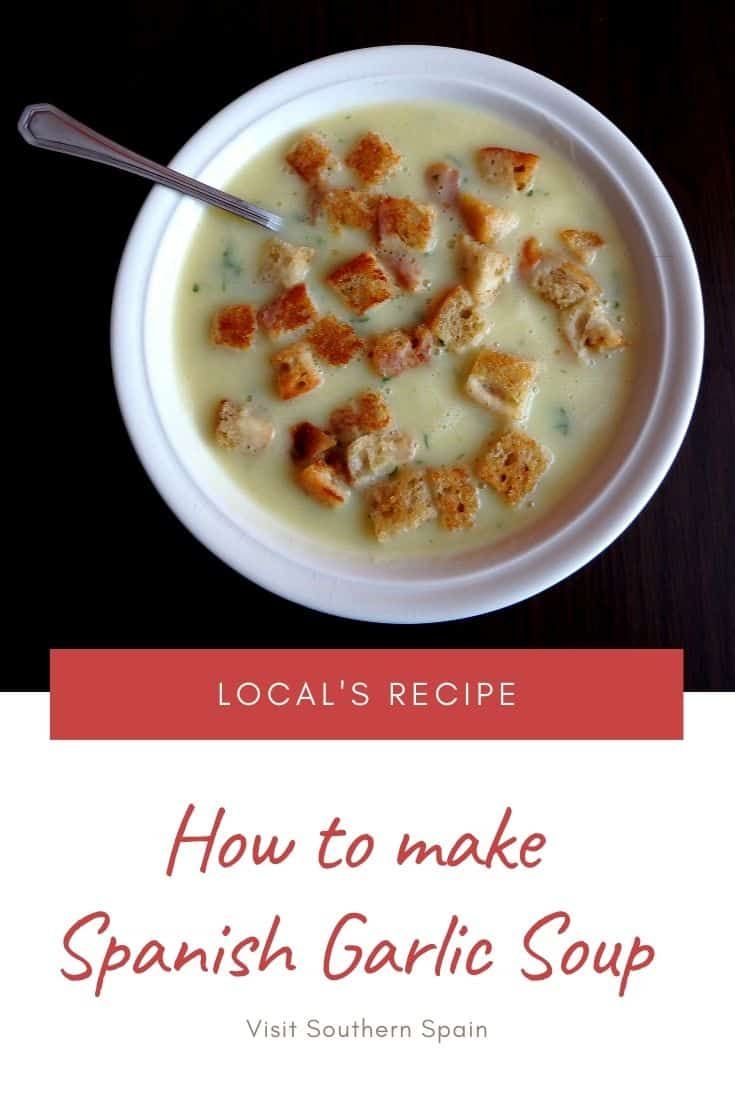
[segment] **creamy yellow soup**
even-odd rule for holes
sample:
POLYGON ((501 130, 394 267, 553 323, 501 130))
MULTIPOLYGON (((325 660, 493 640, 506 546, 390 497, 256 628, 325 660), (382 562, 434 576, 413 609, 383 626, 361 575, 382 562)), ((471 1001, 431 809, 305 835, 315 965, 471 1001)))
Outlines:
MULTIPOLYGON (((289 402, 277 398, 270 358, 274 350, 295 340, 294 334, 273 342, 260 332, 252 347, 242 352, 210 344, 210 318, 220 306, 244 301, 260 307, 279 292, 259 278, 260 259, 268 232, 223 213, 207 210, 194 239, 180 279, 176 324, 181 377, 199 430, 242 491, 313 540, 378 557, 457 553, 502 539, 545 514, 600 460, 619 426, 636 368, 636 286, 630 256, 608 208, 578 168, 531 135, 484 112, 450 104, 417 102, 376 105, 339 113, 313 122, 339 157, 370 129, 387 139, 403 157, 400 169, 377 190, 431 203, 424 172, 431 162, 448 161, 460 168, 462 189, 517 213, 520 225, 494 247, 512 257, 514 272, 487 310, 492 327, 480 344, 538 361, 537 389, 523 430, 551 451, 554 460, 532 493, 514 508, 488 487, 479 487, 480 507, 472 528, 447 532, 436 519, 378 545, 369 519, 366 492, 354 489, 345 505, 330 510, 311 498, 295 483, 289 427, 305 419, 324 427, 332 410, 366 389, 380 390, 389 405, 395 426, 412 434, 418 442, 415 464, 433 466, 461 461, 470 465, 501 423, 499 417, 471 400, 462 390, 467 370, 479 349, 438 353, 427 364, 382 382, 363 355, 344 367, 324 367, 324 385, 289 402), (627 347, 584 363, 567 347, 559 332, 559 313, 523 282, 516 265, 522 241, 534 234, 548 248, 559 248, 558 231, 571 227, 597 231, 606 240, 590 269, 602 287, 610 317, 625 333, 627 347), (214 410, 221 398, 253 402, 266 411, 278 430, 269 448, 252 456, 217 448, 214 438, 214 410), (530 191, 507 193, 481 179, 474 160, 477 149, 491 144, 538 153, 542 158, 530 191)), ((307 280, 308 291, 320 311, 350 322, 361 337, 419 323, 437 292, 460 282, 455 255, 456 237, 465 230, 457 211, 441 211, 435 249, 419 261, 431 285, 417 293, 404 293, 356 318, 324 282, 324 276, 340 262, 375 246, 366 232, 343 229, 339 236, 330 232, 323 218, 311 224, 306 184, 285 166, 285 154, 300 134, 291 134, 260 152, 229 182, 228 191, 278 212, 286 219, 281 238, 317 249, 307 280)), ((336 187, 357 184, 350 173, 344 170, 332 179, 336 187)))

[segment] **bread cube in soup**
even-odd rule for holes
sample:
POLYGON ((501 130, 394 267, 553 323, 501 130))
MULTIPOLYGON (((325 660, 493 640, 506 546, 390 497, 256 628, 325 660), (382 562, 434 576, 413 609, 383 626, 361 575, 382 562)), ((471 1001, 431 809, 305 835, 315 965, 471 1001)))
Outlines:
POLYGON ((337 160, 323 136, 317 133, 311 132, 302 136, 286 155, 286 161, 291 168, 309 184, 314 184, 323 181, 329 171, 337 167, 337 160))
POLYGON ((270 359, 275 371, 276 388, 281 399, 290 400, 301 396, 318 387, 323 381, 323 376, 314 360, 311 350, 305 341, 299 341, 275 352, 270 359))
POLYGON ((401 156, 386 139, 374 132, 368 132, 353 146, 346 158, 345 162, 365 185, 373 185, 381 183, 397 169, 401 161, 401 156))
POLYGON ((518 504, 533 491, 552 460, 551 452, 521 430, 513 428, 492 440, 476 461, 475 472, 479 479, 493 489, 512 507, 518 504))
POLYGON ((334 315, 326 315, 318 320, 308 333, 307 338, 312 348, 321 359, 333 366, 344 366, 362 350, 362 341, 351 326, 340 321, 334 315))
POLYGON ((257 317, 255 309, 251 305, 243 303, 225 306, 216 311, 212 318, 210 326, 210 338, 213 344, 239 350, 246 350, 252 345, 257 329, 257 317))
POLYGON ((451 350, 462 350, 479 342, 490 327, 490 322, 478 308, 469 292, 465 287, 458 285, 445 292, 430 308, 427 318, 427 325, 436 340, 445 347, 451 350))
POLYGON ((364 485, 389 473, 413 459, 416 451, 416 440, 408 434, 397 429, 388 428, 360 436, 346 447, 346 460, 350 481, 357 486, 364 485))
POLYGON ((304 283, 299 283, 285 291, 274 300, 259 310, 258 321, 269 336, 274 337, 303 328, 318 316, 318 312, 311 299, 304 283))
POLYGON ((380 201, 379 195, 354 188, 334 188, 327 191, 322 198, 321 205, 331 229, 338 233, 343 227, 371 231, 375 224, 378 205, 380 201))
POLYGON ((626 342, 623 334, 611 321, 603 304, 595 298, 585 298, 560 312, 560 331, 570 347, 580 358, 585 359, 591 354, 614 351, 624 346, 626 342))
POLYGON ((538 373, 537 363, 494 349, 483 349, 477 354, 466 380, 465 391, 470 398, 489 409, 513 420, 520 420, 525 417, 538 373))
POLYGON ((394 536, 417 528, 436 516, 436 510, 432 502, 424 472, 411 465, 398 470, 396 474, 375 485, 368 493, 368 509, 377 540, 381 542, 394 536))
POLYGON ((468 467, 462 464, 431 468, 427 472, 428 482, 441 526, 450 531, 468 528, 473 525, 479 506, 478 492, 468 467))
POLYGON ((511 262, 508 256, 476 241, 467 234, 462 234, 457 243, 457 258, 460 277, 464 285, 476 301, 487 304, 493 301, 502 284, 509 281, 511 272, 511 262))
POLYGON ((417 202, 409 197, 384 196, 379 203, 377 213, 377 229, 381 246, 388 246, 397 241, 411 249, 423 252, 429 251, 435 243, 437 216, 437 209, 430 205, 417 202))
POLYGON ((372 252, 365 252, 358 255, 334 269, 326 278, 327 283, 341 298, 348 308, 358 315, 362 315, 374 307, 390 299, 394 295, 389 277, 372 252))
POLYGON ((569 228, 559 231, 560 238, 569 251, 573 253, 582 264, 589 265, 594 262, 597 252, 605 243, 604 238, 594 231, 589 231, 569 228))
POLYGON ((319 503, 331 508, 338 507, 346 502, 350 494, 349 488, 340 477, 338 472, 323 458, 319 458, 311 463, 298 469, 296 473, 296 480, 302 489, 319 503))
POLYGON ((275 428, 272 422, 249 402, 239 403, 224 398, 218 404, 215 415, 215 441, 219 446, 229 450, 234 450, 247 454, 253 454, 263 450, 269 445, 275 435, 275 428))
POLYGON ((540 159, 537 155, 501 147, 486 147, 479 150, 477 156, 478 169, 485 180, 508 190, 524 191, 529 189, 533 181, 540 159))
POLYGON ((275 283, 286 289, 304 282, 314 255, 315 249, 304 246, 297 246, 274 237, 265 242, 261 259, 260 276, 264 281, 275 283))
POLYGON ((461 192, 458 198, 459 211, 470 234, 480 243, 489 244, 499 241, 515 229, 519 223, 518 215, 513 211, 498 207, 466 192, 461 192))
POLYGON ((360 436, 386 428, 391 424, 391 413, 382 395, 374 391, 367 391, 358 395, 349 402, 333 411, 328 424, 329 432, 334 435, 340 444, 347 445, 360 436))
POLYGON ((292 440, 291 457, 294 463, 299 467, 306 466, 331 451, 337 445, 334 437, 309 421, 302 421, 292 426, 290 431, 292 440))

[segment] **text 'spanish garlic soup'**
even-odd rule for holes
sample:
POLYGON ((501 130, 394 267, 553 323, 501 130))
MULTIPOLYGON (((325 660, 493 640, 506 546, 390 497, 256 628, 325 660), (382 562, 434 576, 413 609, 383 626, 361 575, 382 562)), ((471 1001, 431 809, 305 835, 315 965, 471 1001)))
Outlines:
POLYGON ((207 211, 194 239, 181 277, 176 324, 182 376, 199 430, 245 494, 317 542, 381 557, 456 553, 503 539, 548 511, 597 463, 619 428, 636 367, 637 330, 636 285, 629 254, 608 209, 577 167, 527 133, 479 110, 445 104, 415 102, 365 107, 319 119, 310 129, 322 135, 340 163, 313 189, 287 165, 286 156, 303 134, 292 134, 256 155, 230 183, 227 190, 280 213, 286 220, 280 239, 314 250, 304 281, 314 310, 349 324, 363 345, 345 366, 331 366, 308 341, 313 323, 274 338, 258 325, 246 350, 212 342, 212 320, 224 306, 247 304, 258 312, 284 290, 261 275, 264 252, 273 235, 218 211, 207 211), (495 292, 477 303, 459 295, 454 323, 479 315, 485 330, 476 332, 471 346, 453 350, 440 342, 442 326, 435 323, 431 355, 421 354, 417 363, 398 375, 383 379, 370 359, 374 340, 389 331, 429 325, 443 293, 473 281, 461 259, 474 248, 461 238, 478 232, 474 198, 500 209, 504 233, 486 247, 509 258, 509 267, 495 292), (376 241, 376 228, 334 230, 322 208, 324 191, 347 186, 383 196, 407 197, 436 208, 435 242, 429 253, 407 248, 397 239, 376 241), (313 477, 294 461, 292 427, 305 421, 329 434, 331 413, 365 392, 379 395, 378 407, 387 406, 393 436, 353 446, 354 484, 340 443, 317 456, 313 477), (371 251, 387 274, 393 297, 359 314, 325 280, 340 265, 371 251), (540 158, 531 182, 517 190, 486 179, 477 152, 489 146, 531 152, 540 158), (384 181, 368 186, 344 162, 360 137, 377 132, 401 157, 400 165, 384 181), (276 364, 291 361, 280 353, 298 342, 323 382, 289 400, 278 395, 276 364), (464 206, 433 190, 426 169, 436 163, 458 170, 460 196, 471 196, 464 206), (571 252, 559 234, 569 229, 591 231, 605 242, 592 256, 571 252), (582 301, 565 311, 549 299, 569 292, 557 270, 571 271, 572 298, 579 278, 586 287, 582 301), (239 439, 238 406, 244 406, 252 450, 220 446, 239 439), (343 504, 326 504, 318 498, 326 465, 336 491, 343 504), (215 430, 224 399, 234 420, 215 430), (383 510, 383 522, 370 518, 377 501, 383 510), (406 279, 421 282, 415 291, 399 286, 406 279), (590 347, 577 352, 569 344, 588 340, 590 347), (623 341, 616 351, 594 345, 623 341))

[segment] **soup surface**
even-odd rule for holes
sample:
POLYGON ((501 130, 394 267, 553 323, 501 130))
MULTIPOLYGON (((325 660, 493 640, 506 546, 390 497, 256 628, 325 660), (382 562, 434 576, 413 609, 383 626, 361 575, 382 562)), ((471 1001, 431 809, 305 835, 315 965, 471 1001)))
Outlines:
POLYGON ((260 277, 262 253, 272 234, 214 209, 204 212, 180 278, 176 323, 181 377, 199 430, 241 489, 284 523, 319 542, 379 557, 455 553, 503 539, 551 509, 599 460, 620 424, 636 365, 636 286, 629 254, 608 209, 576 166, 527 133, 481 111, 449 104, 416 102, 376 105, 338 113, 315 122, 310 129, 321 133, 342 165, 329 177, 333 186, 363 186, 343 163, 346 154, 366 132, 378 132, 401 156, 400 167, 375 189, 380 195, 405 196, 437 207, 436 243, 429 253, 416 252, 422 284, 412 292, 395 287, 394 297, 360 315, 347 308, 324 279, 339 263, 377 247, 370 231, 346 228, 334 233, 323 215, 312 220, 310 189, 284 160, 301 134, 292 134, 258 153, 229 184, 228 191, 278 212, 286 219, 281 239, 315 249, 305 284, 317 310, 351 324, 366 349, 345 366, 320 365, 323 384, 289 401, 277 396, 271 356, 305 335, 289 333, 274 340, 260 330, 247 351, 214 344, 209 333, 213 315, 223 306, 243 302, 260 309, 283 290, 260 277), (368 512, 372 486, 354 489, 340 507, 327 508, 301 489, 291 455, 291 427, 304 420, 325 428, 334 409, 367 390, 379 392, 391 411, 393 424, 416 441, 412 467, 419 471, 449 464, 467 464, 480 504, 471 526, 447 531, 438 517, 380 542, 368 512), (511 258, 508 277, 484 311, 489 327, 477 344, 454 352, 437 344, 429 360, 393 378, 380 379, 368 355, 371 340, 385 331, 422 324, 437 294, 458 284, 458 242, 468 227, 455 203, 445 208, 428 187, 426 169, 434 161, 458 167, 461 189, 518 216, 518 225, 491 246, 511 258), (477 458, 507 426, 508 418, 472 400, 464 390, 467 373, 481 349, 494 349, 535 362, 537 370, 528 411, 519 428, 541 447, 551 462, 531 492, 514 505, 475 475, 477 458), (525 279, 518 260, 529 236, 568 260, 558 234, 569 226, 597 232, 605 241, 587 268, 599 285, 605 313, 626 338, 620 349, 580 358, 560 335, 561 312, 525 279), (215 413, 222 399, 251 404, 276 427, 269 445, 252 455, 216 446, 215 413), (485 179, 478 166, 477 150, 490 146, 533 152, 541 158, 530 186, 506 191, 485 179))

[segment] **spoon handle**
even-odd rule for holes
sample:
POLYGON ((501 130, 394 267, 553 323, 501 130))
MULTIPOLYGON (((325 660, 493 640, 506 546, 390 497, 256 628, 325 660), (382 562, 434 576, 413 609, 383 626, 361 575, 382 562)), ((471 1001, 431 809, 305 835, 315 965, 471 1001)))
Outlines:
POLYGON ((282 228, 283 221, 281 217, 136 154, 87 127, 50 104, 36 104, 25 107, 18 122, 18 129, 23 138, 31 145, 101 163, 129 172, 193 198, 215 206, 276 232, 282 228))

